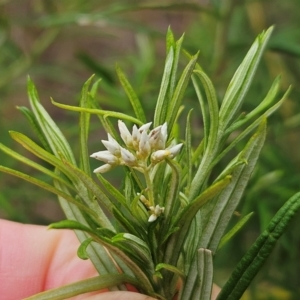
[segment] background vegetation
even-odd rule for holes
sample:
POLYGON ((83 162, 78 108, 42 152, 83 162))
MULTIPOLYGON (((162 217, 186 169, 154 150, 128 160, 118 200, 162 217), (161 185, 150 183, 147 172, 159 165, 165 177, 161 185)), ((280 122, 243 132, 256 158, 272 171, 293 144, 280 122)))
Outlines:
MULTIPOLYGON (((59 102, 76 105, 82 84, 93 73, 102 78, 101 92, 98 97, 103 107, 130 113, 128 102, 117 80, 114 69, 116 61, 127 74, 147 109, 151 113, 158 92, 165 55, 164 40, 168 25, 179 36, 186 31, 184 46, 191 53, 201 50, 199 61, 214 83, 219 95, 223 95, 232 75, 257 34, 271 25, 277 25, 247 98, 245 111, 250 111, 263 97, 274 79, 280 73, 282 77, 282 94, 291 83, 294 90, 280 110, 269 121, 268 138, 259 163, 236 217, 254 211, 254 216, 244 229, 218 255, 216 280, 221 286, 234 266, 283 203, 300 188, 300 87, 298 83, 300 75, 300 6, 297 0, 280 1, 276 0, 247 1, 243 0, 152 1, 68 0, 59 1, 33 0, 0 0, 0 141, 10 147, 17 148, 9 138, 7 131, 11 129, 31 134, 25 120, 15 107, 27 105, 26 86, 26 77, 28 73, 38 87, 43 104, 63 128, 66 135, 76 147, 75 125, 78 115, 61 111, 50 104, 50 96, 59 102)), ((244 298, 251 299, 298 299, 296 295, 300 293, 299 286, 300 237, 298 221, 299 213, 244 298)), ((15 178, 0 174, 0 217, 17 221, 44 224, 62 219, 62 214, 54 196, 46 194, 15 178)), ((91 138, 91 149, 97 148, 104 134, 96 127, 91 138)), ((25 168, 1 155, 0 163, 15 168, 25 168)), ((186 95, 188 105, 192 105, 196 98, 191 88, 186 95)), ((201 135, 201 121, 194 117, 195 128, 201 135)))

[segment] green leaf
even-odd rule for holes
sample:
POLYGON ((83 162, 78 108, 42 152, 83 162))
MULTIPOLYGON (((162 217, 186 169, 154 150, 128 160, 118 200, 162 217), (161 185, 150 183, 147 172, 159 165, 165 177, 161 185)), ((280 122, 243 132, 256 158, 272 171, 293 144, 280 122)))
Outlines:
POLYGON ((212 253, 209 249, 200 248, 197 252, 195 256, 186 280, 186 283, 183 289, 179 298, 183 300, 186 299, 197 300, 202 299, 207 300, 211 299, 211 295, 213 282, 213 260, 212 253))
POLYGON ((224 188, 230 184, 231 180, 231 176, 228 176, 216 183, 211 186, 201 194, 182 210, 177 218, 173 223, 172 227, 177 227, 181 228, 171 236, 166 249, 165 254, 165 262, 172 264, 176 264, 183 244, 186 237, 192 221, 196 214, 202 206, 206 203, 211 199, 220 193, 224 188))
POLYGON ((252 173, 265 140, 266 130, 266 119, 264 119, 257 131, 251 138, 245 147, 242 156, 249 164, 243 164, 235 168, 232 175, 232 181, 213 202, 209 202, 208 205, 204 206, 201 212, 203 217, 202 222, 204 228, 199 245, 199 247, 207 248, 215 252, 218 246, 220 240, 230 219, 240 200, 252 173))
MULTIPOLYGON (((91 243, 89 248, 88 246, 87 251, 89 257, 99 274, 103 275, 111 273, 118 273, 119 271, 118 267, 113 259, 111 255, 108 255, 107 250, 101 245, 97 243, 91 243)), ((78 207, 67 201, 59 195, 58 197, 59 201, 62 208, 66 216, 69 220, 73 220, 79 222, 84 225, 89 226, 82 212, 78 208, 78 207)), ((75 232, 80 242, 84 242, 90 236, 86 232, 75 230, 75 232)), ((61 190, 65 193, 69 193, 66 189, 56 181, 54 181, 54 185, 57 189, 61 190)), ((110 290, 118 290, 118 287, 111 287, 110 290)), ((122 289, 122 287, 119 288, 122 289)))
POLYGON ((220 127, 219 136, 223 136, 224 131, 226 130, 228 125, 232 123, 233 119, 241 106, 245 96, 249 88, 264 50, 268 41, 273 30, 273 27, 271 27, 265 32, 264 32, 258 36, 241 64, 235 73, 229 85, 224 97, 220 110, 220 127))
POLYGON ((169 97, 172 97, 173 94, 176 86, 176 82, 177 72, 181 48, 183 41, 184 37, 184 33, 179 40, 174 43, 173 42, 174 52, 174 59, 173 63, 171 76, 170 80, 170 84, 168 93, 169 97))
POLYGON ((77 251, 77 254, 79 258, 85 260, 89 259, 89 256, 87 252, 87 248, 91 243, 93 240, 93 238, 89 238, 87 239, 81 243, 77 251))
POLYGON ((0 171, 1 171, 14 176, 22 179, 38 186, 57 195, 58 195, 65 199, 65 200, 74 204, 82 210, 86 212, 92 216, 97 217, 97 214, 92 210, 87 207, 80 202, 79 202, 69 195, 54 187, 42 181, 30 176, 26 174, 3 166, 0 166, 0 171))
POLYGON ((151 253, 149 249, 149 246, 142 240, 136 236, 128 233, 119 233, 112 238, 112 242, 116 245, 121 245, 124 247, 125 251, 129 251, 135 256, 137 260, 141 261, 141 266, 145 267, 144 268, 149 270, 150 274, 154 274, 154 267, 153 262, 151 258, 151 253))
POLYGON ((161 119, 161 124, 165 122, 166 121, 168 125, 168 132, 170 133, 174 125, 183 97, 191 76, 198 58, 198 54, 194 55, 185 68, 177 84, 174 92, 171 96, 170 102, 167 105, 167 112, 166 117, 165 119, 161 119))
POLYGON ((132 271, 136 278, 139 278, 140 284, 143 288, 149 295, 153 295, 154 291, 153 292, 153 287, 151 283, 151 279, 149 275, 145 274, 145 270, 138 265, 134 260, 133 257, 128 256, 126 253, 117 247, 115 245, 110 239, 104 238, 100 236, 96 236, 92 235, 95 241, 99 242, 101 244, 105 247, 112 253, 113 253, 121 259, 123 263, 127 265, 128 268, 132 271))
POLYGON ((127 79, 125 75, 122 71, 119 66, 116 66, 116 71, 119 79, 127 95, 134 110, 136 116, 142 123, 146 123, 146 117, 140 101, 134 90, 127 79))
POLYGON ((207 99, 209 115, 209 134, 206 138, 207 140, 207 146, 208 150, 206 151, 212 151, 212 150, 215 146, 217 142, 218 123, 219 121, 219 111, 218 102, 215 89, 211 81, 205 73, 201 70, 196 69, 194 72, 199 78, 201 81, 204 88, 207 99))
POLYGON ((43 133, 40 126, 35 117, 32 111, 31 111, 26 107, 17 107, 17 109, 23 113, 26 117, 37 136, 42 144, 43 148, 47 151, 51 153, 53 153, 50 147, 48 142, 43 133))
MULTIPOLYGON (((64 161, 65 164, 69 171, 73 173, 78 179, 91 193, 96 199, 82 198, 90 208, 96 213, 98 217, 97 219, 103 227, 106 227, 114 231, 114 228, 109 220, 103 211, 98 204, 97 200, 111 213, 113 209, 114 205, 102 191, 97 184, 93 181, 91 177, 90 177, 81 170, 72 165, 68 161, 64 161)), ((78 190, 79 194, 83 193, 83 197, 85 196, 85 191, 78 190)))
POLYGON ((300 208, 300 193, 297 193, 287 201, 272 219, 268 227, 258 238, 239 263, 233 272, 230 278, 221 291, 217 298, 219 300, 232 300, 239 299, 242 295, 262 266, 272 251, 277 241, 285 230, 293 217, 300 208))
POLYGON ((43 292, 33 296, 25 298, 24 300, 62 300, 79 295, 90 292, 104 290, 102 289, 114 287, 123 283, 128 283, 138 287, 140 287, 140 282, 133 277, 125 274, 109 274, 107 275, 103 275, 95 277, 80 281, 58 288, 43 292))
POLYGON ((153 126, 154 128, 162 124, 163 124, 166 119, 167 112, 168 106, 168 102, 167 93, 170 82, 171 75, 174 58, 174 49, 175 48, 171 47, 166 58, 165 66, 162 79, 159 93, 158 98, 156 104, 154 116, 153 121, 153 126))
POLYGON ((226 135, 232 132, 245 124, 250 120, 257 116, 270 106, 273 103, 278 92, 280 87, 280 80, 281 76, 278 76, 274 81, 271 87, 266 96, 258 106, 249 113, 237 121, 235 122, 226 130, 225 135, 226 135))
MULTIPOLYGON (((203 148, 204 153, 191 184, 191 188, 188 195, 189 199, 191 200, 196 197, 199 192, 201 191, 211 169, 211 163, 215 155, 218 150, 218 144, 219 140, 217 136, 218 130, 219 111, 217 99, 215 90, 210 80, 206 74, 197 68, 194 72, 200 79, 204 87, 207 99, 208 104, 209 118, 208 118, 200 91, 198 91, 198 96, 202 110, 203 110, 202 115, 204 115, 205 124, 205 134, 203 148)), ((197 85, 194 78, 194 84, 197 93, 197 85)))
POLYGON ((118 112, 104 110, 91 108, 84 108, 76 106, 72 106, 63 104, 56 102, 52 99, 51 100, 52 104, 63 109, 79 112, 84 112, 92 114, 101 115, 107 117, 109 117, 118 118, 118 119, 130 121, 138 125, 143 125, 143 122, 142 122, 138 119, 130 116, 126 114, 118 112))
POLYGON ((61 155, 59 153, 63 155, 65 159, 71 162, 76 166, 76 162, 71 149, 67 141, 62 133, 55 123, 44 108, 40 103, 37 91, 32 81, 28 77, 28 94, 31 107, 37 121, 41 129, 53 152, 57 157, 61 155))
MULTIPOLYGON (((91 173, 89 159, 88 148, 87 146, 89 129, 90 115, 90 114, 85 112, 81 112, 80 114, 79 125, 79 134, 80 156, 80 167, 86 174, 90 175, 91 173)), ((86 82, 83 86, 81 93, 80 102, 80 107, 87 108, 89 107, 89 103, 88 99, 89 95, 89 88, 94 76, 91 76, 86 82)))
POLYGON ((31 160, 25 157, 10 149, 4 145, 0 143, 0 150, 8 155, 21 162, 51 177, 51 178, 55 179, 65 186, 72 190, 74 190, 74 186, 72 185, 54 172, 31 160))
POLYGON ((267 110, 263 115, 259 117, 254 121, 241 133, 231 142, 229 146, 222 151, 214 160, 212 164, 212 166, 213 166, 218 163, 221 159, 223 157, 233 148, 244 138, 250 133, 261 123, 263 119, 269 116, 281 106, 290 93, 291 91, 291 87, 288 88, 288 89, 279 101, 267 110))
POLYGON ((238 222, 232 229, 223 236, 218 247, 218 250, 222 248, 239 230, 245 225, 252 216, 253 214, 253 212, 252 212, 248 214, 240 220, 238 222))
POLYGON ((176 274, 181 277, 183 281, 187 278, 186 277, 185 274, 176 267, 175 266, 163 263, 159 263, 155 268, 155 271, 159 271, 163 269, 167 270, 176 274))
POLYGON ((66 229, 81 230, 89 233, 93 233, 93 231, 88 227, 76 221, 72 220, 65 220, 61 221, 58 222, 54 223, 53 223, 48 226, 49 229, 66 229))
POLYGON ((188 114, 186 123, 185 142, 185 146, 186 156, 185 154, 186 162, 187 173, 186 178, 187 176, 186 182, 187 180, 185 191, 187 192, 190 188, 192 180, 193 171, 192 156, 192 139, 191 120, 191 116, 192 110, 190 110, 188 114))

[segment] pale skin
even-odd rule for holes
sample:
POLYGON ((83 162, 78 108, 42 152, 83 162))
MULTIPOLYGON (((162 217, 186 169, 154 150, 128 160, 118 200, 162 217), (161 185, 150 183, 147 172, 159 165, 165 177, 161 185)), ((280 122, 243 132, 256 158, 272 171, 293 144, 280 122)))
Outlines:
MULTIPOLYGON (((0 219, 0 294, 3 299, 10 300, 22 299, 43 291, 99 275, 90 261, 84 261, 78 258, 76 253, 79 243, 74 233, 69 230, 47 230, 45 226, 29 225, 25 225, 0 219)), ((100 292, 87 295, 82 295, 72 298, 77 300, 81 299, 92 300, 153 300, 154 298, 134 292, 100 292)), ((212 299, 215 299, 219 291, 218 287, 214 285, 212 299)))

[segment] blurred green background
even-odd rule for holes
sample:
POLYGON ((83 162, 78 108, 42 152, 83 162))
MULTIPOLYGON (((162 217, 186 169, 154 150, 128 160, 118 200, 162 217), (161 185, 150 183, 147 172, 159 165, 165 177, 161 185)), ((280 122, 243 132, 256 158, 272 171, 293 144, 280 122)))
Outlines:
MULTIPOLYGON (((237 213, 231 222, 236 223, 240 216, 254 210, 254 216, 234 240, 220 251, 216 260, 216 282, 222 285, 235 265, 284 202, 300 189, 300 100, 300 4, 298 0, 273 0, 251 1, 236 0, 152 1, 101 1, 66 0, 62 1, 32 0, 0 0, 0 130, 1 142, 24 153, 22 149, 9 138, 8 130, 22 131, 33 138, 33 133, 15 106, 27 106, 26 79, 28 73, 37 85, 42 102, 59 125, 76 150, 77 115, 59 110, 50 104, 50 96, 59 102, 77 105, 82 84, 94 73, 103 79, 98 97, 102 107, 130 113, 131 109, 114 72, 116 62, 122 67, 151 115, 158 92, 165 55, 164 37, 169 25, 178 38, 185 32, 184 48, 193 53, 200 49, 200 63, 213 81, 221 99, 232 76, 257 34, 271 25, 276 24, 275 30, 247 97, 243 110, 250 111, 260 102, 278 73, 282 76, 281 94, 292 84, 293 91, 283 106, 269 120, 268 138, 262 154, 261 159, 237 213)), ((299 299, 300 291, 300 234, 297 214, 288 230, 281 239, 272 255, 243 299, 299 299)), ((55 197, 15 178, 0 174, 0 217, 27 223, 45 224, 62 219, 63 215, 57 204, 55 197)), ((91 138, 91 147, 96 150, 104 134, 95 122, 91 138)), ((0 153, 0 163, 10 167, 32 172, 0 153)), ((191 88, 186 95, 186 106, 196 106, 198 102, 191 88)), ((195 124, 202 124, 194 115, 195 124)), ((201 126, 195 132, 201 132, 201 126)))

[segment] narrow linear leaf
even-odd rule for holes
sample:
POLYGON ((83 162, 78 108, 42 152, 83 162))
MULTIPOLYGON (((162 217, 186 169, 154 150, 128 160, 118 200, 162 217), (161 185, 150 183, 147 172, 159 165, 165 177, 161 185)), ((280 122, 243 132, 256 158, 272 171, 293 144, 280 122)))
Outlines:
POLYGON ((244 149, 242 157, 249 163, 247 165, 243 164, 235 168, 232 175, 232 181, 222 192, 213 203, 209 203, 203 208, 202 213, 204 217, 202 221, 204 229, 200 240, 199 247, 207 248, 215 252, 218 246, 219 242, 232 215, 241 198, 245 188, 250 178, 265 140, 266 132, 266 119, 264 119, 257 131, 251 138, 244 149))
POLYGON ((252 217, 253 213, 254 212, 252 212, 248 214, 240 220, 239 221, 232 229, 223 236, 218 247, 218 250, 222 248, 236 233, 240 231, 243 227, 249 220, 252 217))
POLYGON ((289 223, 300 207, 300 193, 297 193, 287 201, 272 219, 268 227, 258 238, 239 263, 233 272, 230 278, 221 291, 217 298, 219 300, 232 300, 239 299, 242 295, 262 266, 272 251, 277 241, 285 230, 289 223))
MULTIPOLYGON (((81 112, 80 114, 79 123, 79 134, 80 156, 80 167, 85 173, 89 175, 91 174, 88 151, 87 143, 88 139, 89 127, 90 118, 90 114, 85 112, 81 112)), ((88 101, 89 95, 89 88, 94 76, 92 76, 87 80, 83 86, 81 93, 80 102, 80 107, 87 108, 89 107, 89 99, 88 101)))
POLYGON ((175 266, 163 263, 159 263, 155 268, 155 271, 159 271, 163 269, 167 270, 176 274, 181 277, 183 281, 187 278, 186 277, 184 273, 176 267, 175 266))
POLYGON ((219 134, 222 136, 227 127, 232 121, 241 105, 244 98, 249 88, 261 57, 264 50, 268 41, 273 30, 273 27, 271 27, 266 31, 259 35, 251 47, 243 61, 235 73, 229 85, 224 97, 220 110, 220 129, 219 134))
POLYGON ((137 118, 138 119, 143 123, 146 123, 146 117, 140 101, 134 90, 123 72, 122 71, 118 65, 116 67, 116 71, 121 84, 123 87, 125 92, 129 99, 134 111, 137 118))
POLYGON ((68 298, 86 293, 95 291, 99 291, 103 289, 113 287, 119 285, 123 283, 128 283, 133 285, 139 287, 140 285, 139 281, 131 276, 123 274, 109 274, 107 275, 103 275, 84 280, 73 283, 59 288, 50 290, 30 297, 25 298, 24 300, 63 300, 68 298))
POLYGON ((32 111, 31 111, 26 107, 17 107, 17 109, 23 113, 26 117, 37 136, 40 141, 42 145, 45 150, 51 153, 53 153, 49 144, 42 131, 40 126, 35 117, 32 111))
POLYGON ((92 194, 97 199, 83 199, 87 204, 98 216, 98 218, 97 218, 102 226, 108 228, 112 230, 114 230, 114 228, 109 220, 106 216, 102 209, 100 207, 97 201, 98 200, 111 214, 114 205, 102 191, 97 184, 93 181, 91 177, 90 177, 81 170, 70 164, 69 162, 65 161, 65 165, 74 173, 83 184, 92 194))
POLYGON ((42 181, 26 174, 3 166, 0 166, 0 171, 14 176, 22 179, 40 187, 48 191, 60 196, 65 199, 65 200, 74 204, 79 208, 89 214, 95 217, 97 217, 97 215, 94 211, 90 209, 80 202, 79 202, 69 195, 42 181))
POLYGON ((121 258, 122 260, 134 274, 136 278, 139 278, 140 284, 143 288, 149 295, 153 295, 154 293, 152 285, 150 281, 150 279, 145 273, 132 259, 132 258, 127 255, 121 250, 112 243, 109 239, 100 237, 101 236, 96 236, 92 235, 93 238, 98 242, 104 246, 110 251, 121 258))
POLYGON ((57 222, 53 223, 48 226, 49 229, 66 229, 79 230, 84 231, 89 233, 93 233, 93 231, 92 229, 76 221, 72 220, 64 220, 57 222))
POLYGON ((180 108, 183 97, 189 81, 191 77, 193 71, 198 58, 199 53, 195 54, 197 55, 194 55, 183 71, 181 76, 177 84, 173 95, 171 95, 172 97, 169 103, 168 103, 166 119, 161 119, 162 123, 167 122, 168 126, 169 134, 172 129, 178 113, 179 108, 180 108))
POLYGON ((85 108, 63 104, 56 102, 52 99, 51 100, 52 104, 63 109, 79 112, 84 112, 92 114, 101 115, 107 117, 112 117, 124 120, 130 121, 138 125, 143 125, 143 122, 142 122, 138 119, 130 116, 126 114, 117 112, 104 110, 91 108, 85 108))
POLYGON ((67 169, 62 161, 52 154, 48 152, 39 146, 26 136, 24 134, 12 131, 8 132, 12 138, 17 142, 23 146, 24 148, 43 160, 57 168, 65 174, 68 178, 73 179, 74 179, 74 177, 72 173, 67 170, 69 169, 67 169))
POLYGON ((172 69, 174 58, 174 49, 175 48, 171 47, 166 58, 165 66, 162 79, 159 93, 158 98, 156 104, 153 122, 153 126, 154 128, 164 123, 164 121, 166 118, 167 110, 169 106, 167 95, 167 91, 170 83, 170 80, 172 69))
POLYGON ((172 227, 178 227, 181 229, 174 233, 170 238, 165 254, 165 261, 170 264, 176 264, 183 244, 192 221, 196 214, 202 206, 206 203, 211 199, 220 193, 224 188, 230 184, 231 180, 231 176, 227 176, 222 180, 216 183, 211 186, 200 195, 181 212, 177 219, 173 224, 172 227))
POLYGON ((215 147, 218 129, 219 111, 218 102, 215 89, 211 81, 208 77, 202 70, 196 70, 198 69, 194 70, 194 74, 196 74, 201 81, 203 85, 207 99, 209 115, 209 134, 207 138, 207 146, 209 152, 212 148, 215 147))
POLYGON ((176 86, 176 82, 177 72, 179 60, 181 49, 182 44, 184 39, 184 33, 177 42, 176 40, 176 43, 174 43, 174 59, 172 68, 172 72, 170 80, 170 84, 168 93, 171 97, 173 94, 176 86))
POLYGON ((201 298, 199 299, 210 299, 211 297, 212 288, 213 282, 213 258, 212 253, 210 250, 201 248, 198 251, 198 269, 200 285, 200 293, 196 291, 194 292, 193 297, 195 300, 201 298))
POLYGON ((186 159, 187 175, 187 181, 185 190, 187 191, 191 188, 190 187, 192 180, 193 169, 192 160, 192 139, 191 120, 191 116, 192 110, 190 110, 188 114, 186 123, 185 142, 186 159))
POLYGON ((62 184, 69 188, 69 189, 74 190, 74 186, 73 186, 68 182, 55 173, 39 164, 25 157, 10 149, 4 145, 0 143, 0 150, 15 159, 41 172, 58 181, 62 184))
POLYGON ((31 107, 37 121, 43 133, 53 152, 58 157, 61 152, 66 159, 76 165, 76 162, 71 149, 66 139, 60 130, 47 112, 44 108, 40 103, 38 94, 36 89, 33 83, 29 77, 27 82, 28 90, 28 94, 31 107))
POLYGON ((265 97, 259 105, 249 113, 247 114, 239 120, 235 122, 226 130, 225 135, 226 135, 232 132, 245 124, 250 120, 257 116, 270 106, 273 103, 278 92, 280 87, 280 80, 281 76, 278 76, 274 81, 270 89, 265 97))
MULTIPOLYGON (((118 267, 115 262, 104 247, 98 243, 91 243, 87 250, 88 256, 98 272, 98 273, 102 275, 114 273, 118 273, 119 271, 118 267)), ((74 205, 66 200, 60 196, 58 196, 59 201, 62 208, 66 216, 70 220, 74 220, 79 222, 84 225, 89 226, 83 214, 76 205, 74 205)), ((88 238, 90 237, 86 232, 75 230, 75 233, 78 238, 80 242, 84 242, 88 238)), ((68 192, 65 187, 58 182, 54 180, 54 186, 65 193, 69 193, 68 192)), ((119 285, 118 287, 110 287, 109 290, 122 290, 125 288, 119 285)))
POLYGON ((231 142, 229 146, 225 149, 216 157, 211 165, 213 166, 219 162, 228 152, 232 149, 244 138, 256 128, 262 121, 264 119, 272 114, 281 106, 291 92, 291 87, 288 88, 288 89, 279 101, 271 107, 261 116, 254 121, 241 133, 231 142))
POLYGON ((87 239, 81 243, 77 251, 77 254, 79 258, 85 260, 89 259, 89 254, 88 256, 87 248, 91 243, 93 240, 93 238, 89 238, 87 239))

